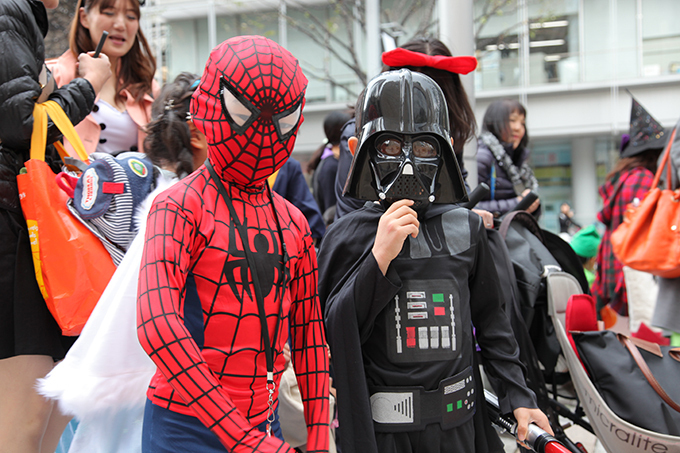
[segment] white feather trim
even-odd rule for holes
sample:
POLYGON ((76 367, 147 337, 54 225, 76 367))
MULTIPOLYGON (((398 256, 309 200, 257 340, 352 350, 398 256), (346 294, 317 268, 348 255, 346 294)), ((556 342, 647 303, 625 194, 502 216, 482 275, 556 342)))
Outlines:
POLYGON ((147 388, 156 368, 137 340, 136 319, 137 283, 143 249, 146 219, 155 198, 178 180, 161 174, 157 180, 157 187, 138 207, 135 216, 139 231, 92 313, 81 334, 64 359, 45 378, 38 381, 38 392, 49 398, 57 400, 61 411, 80 419, 97 415, 101 411, 109 411, 144 406, 147 388))

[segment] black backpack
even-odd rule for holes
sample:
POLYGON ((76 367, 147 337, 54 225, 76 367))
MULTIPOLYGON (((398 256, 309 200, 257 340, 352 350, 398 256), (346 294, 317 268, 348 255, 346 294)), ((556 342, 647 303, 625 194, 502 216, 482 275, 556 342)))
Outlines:
POLYGON ((513 211, 504 216, 498 231, 503 238, 509 254, 516 280, 520 311, 528 330, 538 358, 545 370, 546 375, 552 375, 561 351, 553 325, 548 314, 547 298, 547 275, 554 271, 562 271, 572 274, 578 281, 585 293, 589 293, 588 286, 581 262, 569 244, 556 235, 540 228, 534 216, 524 211, 513 211))

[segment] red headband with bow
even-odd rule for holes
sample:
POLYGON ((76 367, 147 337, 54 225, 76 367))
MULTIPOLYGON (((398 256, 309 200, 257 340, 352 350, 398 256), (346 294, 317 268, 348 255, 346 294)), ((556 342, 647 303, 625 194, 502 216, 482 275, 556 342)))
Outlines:
POLYGON ((430 67, 447 71, 459 74, 467 74, 477 68, 477 61, 475 57, 469 56, 460 56, 456 57, 450 56, 432 56, 418 52, 414 52, 403 48, 397 48, 382 54, 382 60, 385 65, 392 67, 401 67, 405 66, 422 67, 430 67))

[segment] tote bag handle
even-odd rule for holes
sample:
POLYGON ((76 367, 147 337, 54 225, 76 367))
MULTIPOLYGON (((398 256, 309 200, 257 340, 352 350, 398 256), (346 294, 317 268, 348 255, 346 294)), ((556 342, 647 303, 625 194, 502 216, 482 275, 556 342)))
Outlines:
POLYGON ((679 412, 680 412, 680 407, 666 392, 655 378, 646 362, 640 353, 636 345, 631 340, 631 339, 621 334, 616 334, 619 340, 628 350, 645 377, 649 383, 656 392, 670 407, 679 412))
POLYGON ((655 189, 658 185, 664 169, 665 168, 667 169, 666 184, 667 189, 671 190, 671 182, 672 178, 671 171, 671 166, 669 162, 670 151, 676 134, 677 127, 673 129, 662 158, 656 173, 651 187, 655 189))
MULTIPOLYGON (((47 137, 47 118, 48 114, 52 121, 72 145, 78 156, 84 162, 89 162, 89 158, 84 146, 73 125, 59 104, 54 101, 47 101, 43 103, 36 103, 33 111, 34 121, 34 125, 31 140, 31 145, 30 158, 44 161, 47 137)), ((55 146, 63 158, 68 154, 65 150, 61 142, 55 142, 55 146)))

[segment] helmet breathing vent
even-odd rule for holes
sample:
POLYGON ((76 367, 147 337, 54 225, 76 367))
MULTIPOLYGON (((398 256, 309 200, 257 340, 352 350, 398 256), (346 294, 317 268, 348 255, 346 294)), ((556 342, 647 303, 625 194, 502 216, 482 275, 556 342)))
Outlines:
POLYGON ((398 195, 402 195, 406 197, 414 197, 418 198, 426 196, 425 189, 416 176, 412 175, 402 175, 396 179, 390 190, 391 194, 398 195))

